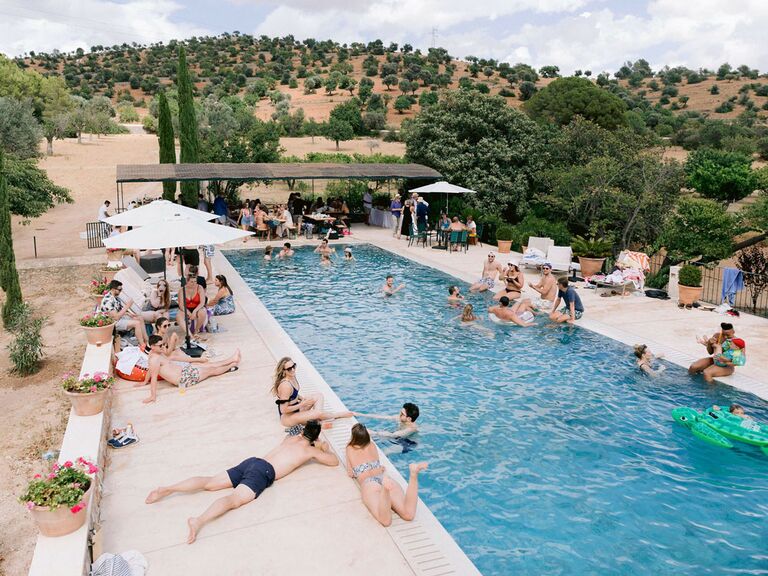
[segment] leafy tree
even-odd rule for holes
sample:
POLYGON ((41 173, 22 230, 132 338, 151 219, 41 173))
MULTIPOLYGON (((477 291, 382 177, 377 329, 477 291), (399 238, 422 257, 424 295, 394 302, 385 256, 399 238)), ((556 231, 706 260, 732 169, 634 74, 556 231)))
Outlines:
POLYGON ((763 233, 768 232, 768 195, 764 190, 757 198, 755 202, 740 211, 739 216, 742 222, 747 228, 763 233))
POLYGON ((559 67, 554 65, 549 65, 539 68, 539 74, 544 78, 556 78, 560 76, 559 71, 559 67))
MULTIPOLYGON (((175 139, 174 132, 170 108, 166 96, 164 92, 160 92, 159 97, 158 135, 159 143, 159 163, 176 164, 175 139)), ((163 198, 167 200, 174 201, 176 197, 177 182, 163 182, 163 198)))
POLYGON ((4 172, 8 188, 10 209, 11 213, 28 219, 38 217, 59 203, 72 203, 73 201, 67 189, 56 185, 48 178, 46 172, 37 167, 35 159, 20 160, 8 155, 5 159, 4 172))
POLYGON ((338 105, 331 110, 330 118, 346 122, 351 126, 355 135, 365 135, 365 129, 363 123, 360 102, 356 99, 352 99, 338 105))
POLYGON ((411 100, 408 96, 404 95, 400 95, 395 101, 394 106, 395 110, 401 115, 405 110, 410 110, 412 106, 411 100))
POLYGON ((527 101, 531 99, 537 91, 535 84, 531 81, 523 81, 520 85, 519 90, 520 94, 519 97, 521 101, 527 101))
POLYGON ((419 104, 422 108, 436 104, 439 100, 438 95, 436 92, 430 90, 422 92, 419 98, 419 104))
POLYGON ((552 219, 567 222, 571 232, 575 234, 611 237, 624 248, 635 243, 651 244, 659 235, 665 216, 678 197, 683 180, 682 167, 676 162, 663 160, 661 151, 648 149, 650 141, 627 128, 607 130, 594 123, 578 117, 554 136, 549 143, 550 155, 549 167, 542 174, 543 189, 538 196, 540 210, 552 219))
POLYGON ((382 81, 388 91, 391 90, 391 86, 398 84, 398 77, 394 74, 390 74, 388 75, 383 77, 382 81))
POLYGON ((354 138, 354 131, 351 125, 346 121, 335 118, 331 118, 325 125, 323 132, 325 137, 336 142, 336 150, 339 150, 339 145, 340 141, 347 141, 354 138))
POLYGON ((0 97, 0 149, 19 158, 32 158, 38 156, 38 143, 41 137, 40 125, 34 116, 31 101, 22 102, 11 97, 0 97))
POLYGON ((700 256, 704 262, 714 261, 729 257, 733 251, 734 220, 721 204, 705 199, 685 198, 680 200, 667 221, 660 241, 667 249, 670 258, 675 262, 690 261, 700 256))
POLYGON ((732 68, 730 64, 724 63, 718 68, 717 75, 717 80, 725 80, 728 75, 732 72, 732 68))
POLYGON ((546 163, 539 127, 522 113, 508 106, 503 98, 481 94, 475 91, 449 91, 437 104, 423 109, 416 117, 403 124, 402 136, 407 148, 406 157, 408 161, 420 163, 433 167, 442 173, 446 180, 477 191, 472 200, 479 208, 489 214, 522 214, 526 212, 532 192, 534 179, 546 163))
POLYGON ((747 156, 739 153, 713 149, 704 148, 695 151, 690 154, 685 164, 685 170, 688 186, 692 187, 705 197, 723 202, 734 202, 749 195, 755 188, 756 183, 751 167, 751 159, 747 156))
POLYGON ((557 79, 533 96, 525 105, 525 109, 533 119, 546 121, 561 125, 569 124, 575 116, 580 116, 597 124, 605 129, 613 129, 626 124, 624 116, 626 105, 619 97, 595 86, 591 81, 581 78, 570 77, 557 79))
POLYGON ((323 81, 323 85, 327 94, 332 95, 335 91, 338 86, 338 76, 330 75, 323 81))
POLYGON ((709 91, 711 95, 716 95, 720 93, 719 87, 715 84, 713 85, 712 85, 709 91))
POLYGON ((752 299, 752 310, 754 314, 757 310, 757 302, 760 296, 768 287, 768 257, 763 247, 758 245, 754 245, 738 253, 737 262, 738 267, 744 274, 744 282, 752 299))
MULTIPOLYGON (((193 99, 193 89, 186 61, 186 54, 183 46, 179 46, 178 53, 178 65, 177 82, 179 111, 180 163, 197 163, 199 159, 199 147, 198 126, 193 99)), ((199 182, 181 182, 181 199, 183 204, 187 206, 197 206, 199 182)))
POLYGON ((3 150, 0 148, 0 285, 6 296, 2 311, 3 324, 7 329, 11 327, 13 318, 23 304, 23 300, 15 262, 15 257, 12 239, 11 216, 8 188, 5 175, 3 150))

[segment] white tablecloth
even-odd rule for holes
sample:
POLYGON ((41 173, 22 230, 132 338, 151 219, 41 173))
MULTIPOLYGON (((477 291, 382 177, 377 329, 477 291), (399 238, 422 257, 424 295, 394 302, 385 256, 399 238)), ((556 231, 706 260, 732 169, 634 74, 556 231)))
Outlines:
POLYGON ((369 221, 370 225, 382 227, 389 229, 393 229, 395 225, 395 218, 389 210, 380 210, 375 208, 371 210, 369 221))

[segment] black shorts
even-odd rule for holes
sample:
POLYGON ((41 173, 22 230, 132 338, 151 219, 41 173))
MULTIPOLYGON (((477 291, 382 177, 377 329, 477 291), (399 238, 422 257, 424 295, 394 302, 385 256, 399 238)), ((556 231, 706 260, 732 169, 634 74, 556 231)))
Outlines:
POLYGON ((258 497, 262 491, 271 486, 275 479, 275 472, 273 466, 268 462, 260 458, 251 457, 245 460, 235 467, 226 471, 234 488, 241 484, 245 485, 254 492, 254 497, 258 497))

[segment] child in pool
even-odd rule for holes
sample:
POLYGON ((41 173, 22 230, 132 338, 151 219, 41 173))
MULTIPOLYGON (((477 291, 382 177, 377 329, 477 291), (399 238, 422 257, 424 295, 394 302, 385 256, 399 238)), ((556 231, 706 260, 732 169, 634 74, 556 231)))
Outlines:
POLYGON ((270 261, 272 258, 272 251, 273 249, 271 245, 267 245, 265 248, 264 253, 264 260, 270 261))
POLYGON ((655 356, 650 350, 646 344, 634 346, 634 354, 637 359, 636 363, 639 369, 651 377, 657 377, 667 368, 663 365, 659 365, 657 369, 652 369, 652 363, 653 361, 662 357, 662 355, 655 356))
MULTIPOLYGON (((728 408, 729 413, 742 419, 741 426, 750 430, 760 430, 760 425, 751 418, 750 416, 746 415, 744 408, 740 405, 735 403, 730 405, 729 410, 728 408)), ((722 408, 714 404, 713 409, 716 410, 721 410, 722 408)))

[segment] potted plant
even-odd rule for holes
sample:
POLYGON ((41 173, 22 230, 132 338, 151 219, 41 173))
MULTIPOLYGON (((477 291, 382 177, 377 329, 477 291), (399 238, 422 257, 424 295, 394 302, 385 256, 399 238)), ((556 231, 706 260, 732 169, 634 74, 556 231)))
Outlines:
POLYGON ((122 265, 116 266, 112 266, 106 265, 101 268, 100 273, 104 279, 106 283, 111 282, 118 271, 119 271, 123 268, 122 265))
POLYGON ((496 230, 496 235, 497 245, 499 253, 510 253, 514 231, 513 227, 507 224, 500 224, 496 230))
POLYGON ((679 299, 679 303, 685 305, 691 305, 700 298, 703 290, 702 285, 702 273, 700 268, 694 265, 686 264, 680 268, 678 277, 679 299))
POLYGON ((91 416, 101 413, 104 407, 109 390, 115 378, 104 372, 98 372, 92 375, 86 374, 79 378, 72 374, 66 374, 61 384, 65 394, 69 398, 75 413, 79 416, 91 416))
POLYGON ((114 320, 110 317, 101 313, 95 313, 86 315, 80 319, 80 325, 83 329, 87 337, 88 343, 98 345, 112 342, 112 334, 114 326, 114 320))
POLYGON ((91 282, 90 287, 90 291, 93 296, 96 300, 97 304, 100 303, 104 295, 108 290, 109 282, 111 282, 104 277, 95 276, 91 282))
POLYGON ((90 493, 93 483, 93 477, 98 471, 98 467, 80 456, 75 462, 67 461, 60 465, 55 463, 48 475, 36 474, 28 485, 25 493, 20 497, 20 501, 25 503, 42 535, 52 537, 62 536, 76 531, 85 523, 90 493))
POLYGON ((573 252, 578 258, 581 270, 581 275, 585 278, 593 276, 601 271, 606 258, 611 254, 612 244, 609 240, 594 237, 586 238, 577 235, 572 241, 573 252))

